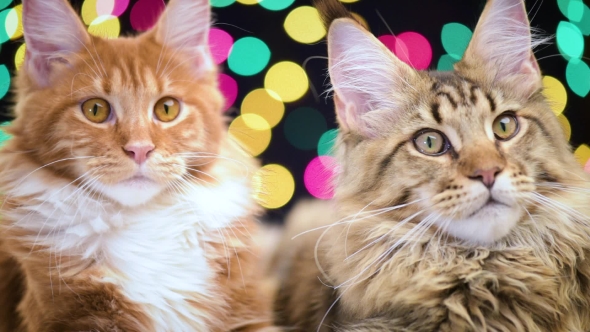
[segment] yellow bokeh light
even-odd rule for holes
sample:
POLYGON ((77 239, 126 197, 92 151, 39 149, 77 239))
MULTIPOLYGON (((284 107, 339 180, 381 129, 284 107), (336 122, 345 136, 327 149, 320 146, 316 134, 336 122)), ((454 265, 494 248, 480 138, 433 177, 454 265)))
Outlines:
POLYGON ((351 13, 354 18, 361 23, 361 24, 365 29, 370 30, 369 27, 368 22, 359 14, 353 12, 351 13))
POLYGON ((590 147, 585 144, 581 144, 575 151, 575 156, 579 163, 584 167, 587 162, 590 158, 590 147))
POLYGON ((238 0, 236 1, 242 4, 249 5, 251 5, 257 4, 261 1, 259 0, 238 0))
POLYGON ((257 114, 266 120, 271 128, 275 127, 280 121, 284 115, 285 107, 279 96, 275 92, 265 89, 256 89, 247 94, 241 105, 241 114, 257 114))
POLYGON ((286 18, 284 23, 284 27, 288 35, 297 42, 309 44, 310 43, 314 43, 322 39, 326 35, 326 31, 318 13, 317 9, 309 6, 302 6, 296 8, 289 13, 286 18))
POLYGON ((269 144, 272 136, 271 130, 269 125, 264 118, 256 114, 245 114, 235 118, 230 125, 228 130, 230 137, 236 141, 242 148, 252 156, 256 156, 265 151, 269 144))
POLYGON ((258 170, 253 177, 254 196, 257 202, 264 207, 270 209, 280 208, 289 202, 293 196, 295 188, 295 183, 291 172, 281 165, 275 164, 269 164, 258 170))
POLYGON ((97 17, 89 26, 88 30, 90 34, 100 37, 109 39, 110 38, 117 38, 120 33, 120 24, 119 19, 115 16, 110 16, 105 15, 97 17))
POLYGON ((571 136, 571 126, 568 119, 562 114, 561 114, 557 116, 557 118, 564 132, 566 139, 568 142, 571 136))
POLYGON ((26 51, 26 45, 24 42, 17 50, 15 56, 15 66, 16 70, 20 70, 24 62, 25 55, 26 51))
POLYGON ((97 0, 85 0, 82 6, 81 13, 82 18, 84 22, 86 25, 90 25, 99 15, 97 11, 97 0))
POLYGON ((341 2, 346 3, 352 3, 360 1, 358 0, 340 0, 341 2))
POLYGON ((17 39, 23 36, 22 13, 22 4, 19 4, 11 9, 8 13, 5 20, 5 30, 7 35, 11 40, 17 39))
POLYGON ((273 91, 278 95, 283 102, 291 102, 299 99, 306 93, 309 87, 308 77, 302 67, 295 63, 287 61, 283 61, 272 66, 268 71, 265 77, 264 85, 266 89, 273 91))
POLYGON ((561 114, 565 108, 567 101, 567 92, 565 88, 561 82, 557 79, 553 77, 549 76, 543 76, 543 84, 544 88, 543 93, 547 99, 553 112, 557 115, 561 114))

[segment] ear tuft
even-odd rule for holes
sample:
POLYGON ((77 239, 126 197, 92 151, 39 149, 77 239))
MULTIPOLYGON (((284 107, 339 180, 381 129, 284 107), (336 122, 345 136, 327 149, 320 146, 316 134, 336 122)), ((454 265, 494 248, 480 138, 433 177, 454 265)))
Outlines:
POLYGON ((71 7, 66 0, 23 0, 23 16, 24 36, 27 47, 25 59, 25 67, 30 76, 41 86, 47 85, 51 74, 52 64, 56 62, 67 63, 67 58, 73 53, 77 52, 90 43, 90 38, 78 16, 71 7))
POLYGON ((488 0, 485 8, 476 27, 473 37, 465 53, 462 63, 471 68, 481 68, 486 71, 486 76, 490 78, 491 83, 501 83, 514 88, 520 94, 527 98, 542 87, 540 70, 533 53, 534 48, 548 41, 544 38, 537 38, 533 36, 527 15, 523 0, 488 0))
POLYGON ((153 30, 156 41, 173 49, 179 50, 192 55, 196 57, 201 70, 211 70, 215 68, 214 63, 210 55, 208 47, 208 38, 211 22, 211 12, 208 0, 171 0, 153 30))
POLYGON ((385 124, 391 125, 392 121, 397 120, 403 111, 406 103, 408 90, 412 88, 413 81, 417 74, 412 68, 400 60, 376 38, 354 21, 346 18, 334 20, 329 30, 328 37, 329 69, 336 108, 337 116, 342 129, 356 132, 367 137, 375 137, 384 131, 381 127, 385 124))

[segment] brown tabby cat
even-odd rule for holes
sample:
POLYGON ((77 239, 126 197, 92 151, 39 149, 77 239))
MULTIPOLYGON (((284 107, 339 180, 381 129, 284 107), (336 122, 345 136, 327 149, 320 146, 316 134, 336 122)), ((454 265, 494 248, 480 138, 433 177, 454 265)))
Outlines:
POLYGON ((218 89, 217 72, 207 46, 210 15, 208 0, 171 0, 166 11, 152 30, 140 36, 108 40, 89 35, 66 0, 24 0, 23 14, 27 55, 16 84, 15 120, 8 130, 14 137, 0 152, 0 190, 2 197, 0 241, 0 331, 224 331, 272 331, 271 302, 261 289, 256 245, 252 238, 258 228, 254 218, 259 211, 252 198, 248 170, 257 165, 230 142, 221 113, 223 98, 218 89))
POLYGON ((523 0, 488 0, 464 57, 451 72, 419 72, 406 65, 354 20, 336 0, 319 2, 320 10, 329 26, 328 41, 330 73, 340 131, 337 153, 341 171, 337 178, 334 203, 316 202, 298 207, 288 222, 288 238, 302 233, 280 253, 286 262, 281 267, 283 282, 277 302, 279 322, 298 331, 546 331, 555 332, 590 331, 590 181, 572 155, 561 128, 542 93, 541 74, 531 48, 542 41, 532 39, 523 0))

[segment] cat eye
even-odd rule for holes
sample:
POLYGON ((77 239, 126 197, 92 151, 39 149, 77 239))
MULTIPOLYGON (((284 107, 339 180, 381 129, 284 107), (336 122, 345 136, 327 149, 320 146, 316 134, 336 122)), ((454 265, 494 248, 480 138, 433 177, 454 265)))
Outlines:
POLYGON ((93 98, 84 102, 81 107, 83 113, 86 118, 92 122, 97 123, 102 123, 108 120, 110 116, 111 112, 111 107, 109 103, 105 100, 100 98, 93 98))
POLYGON ((154 113, 156 117, 159 121, 165 122, 169 122, 175 119, 178 115, 180 111, 180 103, 175 99, 171 97, 164 97, 157 102, 154 108, 154 113))
POLYGON ((415 148, 420 152, 426 155, 434 156, 438 156, 443 154, 447 152, 450 146, 446 138, 441 132, 430 129, 420 131, 415 135, 413 140, 415 148))
POLYGON ((510 139, 514 137, 518 133, 519 127, 517 119, 515 115, 511 113, 503 113, 494 120, 492 127, 495 137, 499 140, 505 141, 510 139))

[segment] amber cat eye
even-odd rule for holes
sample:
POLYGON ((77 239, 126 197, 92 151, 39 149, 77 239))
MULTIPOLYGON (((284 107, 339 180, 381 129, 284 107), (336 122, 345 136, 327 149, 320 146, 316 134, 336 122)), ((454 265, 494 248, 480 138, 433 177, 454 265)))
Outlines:
POLYGON ((164 97, 159 100, 156 104, 154 108, 154 113, 156 117, 159 121, 165 122, 169 122, 175 119, 179 115, 180 111, 180 103, 175 99, 171 97, 164 97))
POLYGON ((517 119, 515 115, 510 112, 508 113, 504 113, 497 117, 494 121, 492 127, 494 134, 498 140, 506 141, 514 137, 518 133, 519 127, 517 119))
POLYGON ((87 119, 95 123, 102 123, 108 120, 111 113, 111 107, 109 103, 105 100, 100 98, 93 98, 84 102, 81 107, 84 115, 87 119))
POLYGON ((429 129, 419 131, 415 136, 413 140, 415 148, 420 152, 426 155, 433 156, 438 156, 443 154, 447 152, 450 146, 446 138, 441 132, 435 130, 429 129))

